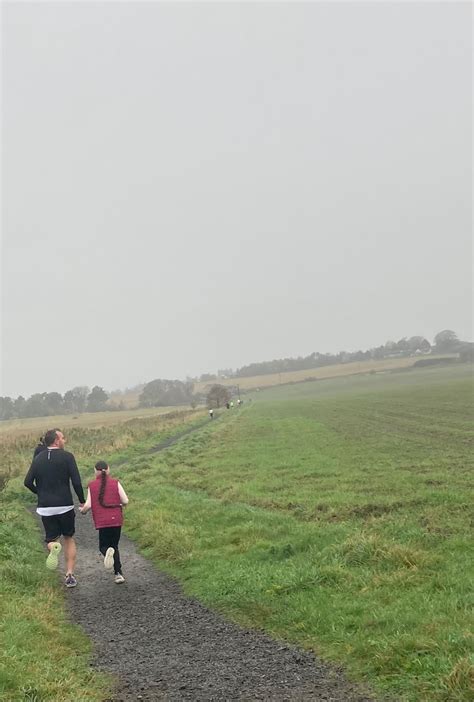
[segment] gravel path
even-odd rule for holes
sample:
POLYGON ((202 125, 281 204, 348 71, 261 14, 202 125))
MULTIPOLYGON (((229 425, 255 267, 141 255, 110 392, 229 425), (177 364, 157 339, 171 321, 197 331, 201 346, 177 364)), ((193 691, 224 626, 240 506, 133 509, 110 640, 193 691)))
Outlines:
POLYGON ((266 700, 274 702, 324 701, 329 702, 368 702, 368 696, 346 681, 341 673, 317 660, 314 656, 253 630, 246 630, 228 622, 193 599, 185 596, 177 582, 157 569, 138 553, 132 541, 123 535, 121 542, 121 556, 126 583, 115 585, 112 575, 104 570, 102 557, 98 553, 98 539, 90 516, 76 515, 78 552, 77 575, 79 586, 66 592, 72 619, 81 626, 93 642, 95 649, 94 665, 117 676, 118 686, 110 702, 185 700, 212 702, 266 700))

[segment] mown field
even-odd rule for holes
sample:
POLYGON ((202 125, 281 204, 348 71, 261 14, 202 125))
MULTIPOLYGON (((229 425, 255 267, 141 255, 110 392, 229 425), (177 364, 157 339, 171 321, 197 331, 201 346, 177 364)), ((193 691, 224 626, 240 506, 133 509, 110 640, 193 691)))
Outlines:
MULTIPOLYGON (((474 699, 472 500, 473 381, 468 365, 349 377, 273 388, 246 398, 243 408, 223 412, 217 421, 206 423, 201 429, 161 454, 145 455, 146 449, 159 437, 182 430, 182 417, 164 428, 150 427, 118 449, 111 437, 100 451, 110 459, 128 457, 130 462, 117 469, 131 499, 126 518, 127 529, 148 557, 180 579, 188 592, 242 624, 260 627, 279 637, 292 641, 344 666, 349 676, 369 683, 380 698, 414 701, 466 701, 474 699)), ((46 609, 55 626, 28 617, 45 641, 54 637, 61 620, 61 592, 49 574, 35 566, 44 556, 34 521, 24 513, 20 485, 14 481, 3 496, 10 512, 0 524, 0 598, 7 593, 8 630, 20 632, 6 655, 16 663, 7 667, 2 699, 34 699, 20 689, 21 669, 27 663, 36 673, 25 681, 55 697, 60 674, 51 661, 26 652, 30 636, 21 613, 40 591, 54 599, 46 609)), ((77 666, 96 678, 79 699, 105 700, 108 681, 87 669, 87 641, 82 641, 79 656, 67 674, 72 686, 80 679, 77 666)), ((70 430, 70 448, 79 456, 82 468, 90 468, 93 430, 70 430)), ((203 412, 190 415, 186 421, 201 423, 203 412)))
MULTIPOLYGON (((295 383, 299 383, 309 380, 323 380, 361 374, 390 372, 394 370, 411 368, 420 357, 399 357, 337 364, 308 369, 237 378, 221 379, 214 381, 195 384, 195 392, 205 392, 206 388, 214 382, 229 386, 239 386, 242 391, 254 390, 295 383)), ((433 360, 445 360, 455 358, 457 354, 445 354, 443 355, 430 355, 429 358, 433 360)))

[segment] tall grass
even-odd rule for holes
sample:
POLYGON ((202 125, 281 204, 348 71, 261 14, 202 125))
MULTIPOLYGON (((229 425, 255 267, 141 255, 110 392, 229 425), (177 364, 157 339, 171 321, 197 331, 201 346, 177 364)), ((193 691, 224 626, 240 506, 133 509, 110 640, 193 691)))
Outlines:
MULTIPOLYGON (((53 424, 51 418, 43 418, 43 434, 46 427, 57 426, 63 430, 62 418, 66 424, 64 431, 67 438, 66 448, 74 453, 79 463, 104 455, 126 453, 128 449, 152 436, 153 441, 164 438, 181 426, 186 426, 204 416, 203 410, 181 410, 141 417, 130 417, 130 412, 125 420, 116 417, 116 424, 102 424, 96 417, 91 426, 67 426, 71 416, 56 417, 53 424)), ((9 479, 26 472, 32 458, 33 450, 36 445, 40 432, 33 429, 29 420, 24 420, 11 425, 8 431, 0 431, 0 450, 2 457, 0 469, 0 491, 9 479)))

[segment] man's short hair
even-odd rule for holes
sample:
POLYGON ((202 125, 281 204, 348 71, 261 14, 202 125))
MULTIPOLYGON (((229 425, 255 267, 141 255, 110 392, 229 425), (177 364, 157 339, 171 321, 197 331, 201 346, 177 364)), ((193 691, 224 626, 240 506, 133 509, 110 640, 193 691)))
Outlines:
POLYGON ((62 430, 55 428, 56 429, 51 429, 46 432, 44 438, 44 442, 47 447, 51 446, 55 441, 57 437, 57 432, 61 431, 62 430))

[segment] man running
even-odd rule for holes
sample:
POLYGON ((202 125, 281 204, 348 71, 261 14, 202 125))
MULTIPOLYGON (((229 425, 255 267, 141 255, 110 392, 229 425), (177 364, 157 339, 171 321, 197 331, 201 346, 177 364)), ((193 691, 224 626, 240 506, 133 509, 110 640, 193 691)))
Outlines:
POLYGON ((61 546, 59 539, 63 536, 66 565, 65 587, 74 587, 78 584, 74 574, 76 558, 76 545, 73 536, 75 532, 75 513, 70 484, 71 482, 82 507, 85 501, 80 475, 73 454, 64 450, 65 438, 60 429, 52 429, 45 433, 44 441, 46 448, 34 458, 23 484, 38 497, 37 513, 41 516, 45 532, 45 539, 49 552, 45 565, 50 569, 57 568, 61 546))

